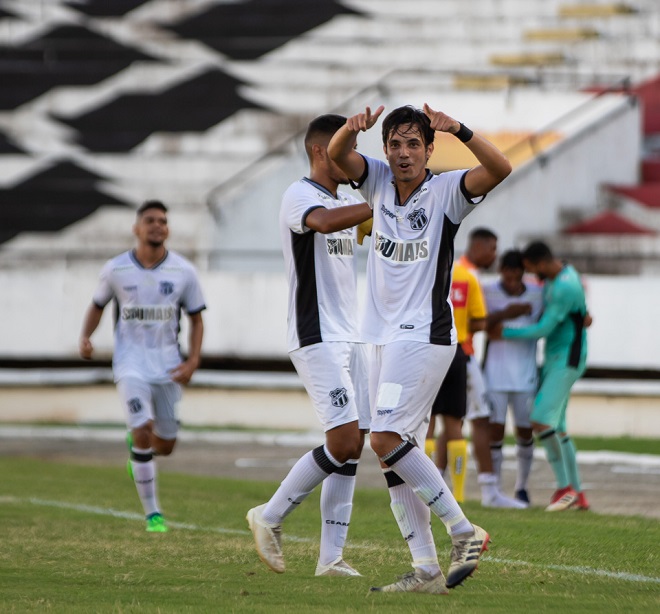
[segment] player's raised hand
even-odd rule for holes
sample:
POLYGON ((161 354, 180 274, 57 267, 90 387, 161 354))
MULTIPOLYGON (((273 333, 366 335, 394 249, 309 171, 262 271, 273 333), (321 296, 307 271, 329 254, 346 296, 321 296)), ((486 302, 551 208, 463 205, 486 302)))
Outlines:
POLYGON ((427 103, 424 103, 423 110, 429 119, 433 129, 440 132, 447 132, 455 135, 460 129, 460 122, 454 119, 442 112, 433 110, 427 103))
POLYGON ((360 113, 347 119, 346 126, 353 132, 365 131, 373 127, 384 110, 384 106, 380 105, 373 114, 371 108, 367 106, 364 113, 360 113))

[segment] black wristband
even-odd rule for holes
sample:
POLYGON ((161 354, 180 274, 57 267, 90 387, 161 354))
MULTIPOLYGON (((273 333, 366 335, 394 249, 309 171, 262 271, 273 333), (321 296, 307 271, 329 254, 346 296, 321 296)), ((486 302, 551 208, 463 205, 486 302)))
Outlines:
POLYGON ((467 143, 471 139, 473 135, 473 131, 468 128, 462 123, 460 123, 460 127, 458 131, 453 135, 457 138, 464 143, 467 143))

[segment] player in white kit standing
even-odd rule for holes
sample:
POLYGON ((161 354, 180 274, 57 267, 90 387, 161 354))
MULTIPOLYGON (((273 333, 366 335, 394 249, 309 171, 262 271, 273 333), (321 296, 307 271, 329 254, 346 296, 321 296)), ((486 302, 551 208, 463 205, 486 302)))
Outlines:
MULTIPOLYGON (((503 457, 502 449, 505 432, 506 417, 508 408, 512 410, 516 432, 516 454, 518 468, 514 490, 516 499, 529 504, 530 500, 527 486, 533 460, 534 440, 530 417, 538 385, 537 339, 511 340, 488 340, 485 353, 483 370, 490 407, 491 447, 493 470, 499 484, 503 457)), ((513 328, 524 327, 537 322, 543 310, 543 287, 535 282, 523 281, 524 269, 522 254, 519 250, 508 250, 500 259, 500 279, 484 285, 483 291, 488 311, 487 321, 489 326, 502 322, 513 328)))
POLYGON ((423 448, 431 406, 454 355, 457 341, 449 295, 454 248, 453 241, 462 219, 475 208, 476 200, 497 186, 512 171, 508 160, 496 147, 454 119, 425 105, 423 112, 410 106, 397 108, 383 120, 382 135, 387 163, 361 155, 354 149, 358 132, 373 128, 384 107, 372 114, 370 109, 350 118, 329 144, 329 153, 373 207, 373 230, 367 268, 368 287, 363 325, 363 340, 374 344, 369 379, 371 409, 371 445, 385 471, 395 516, 412 554, 414 570, 393 584, 371 589, 375 591, 441 593, 460 584, 473 573, 489 540, 488 532, 470 523, 423 448), (434 175, 425 167, 433 151, 435 131, 449 132, 465 143, 481 164, 471 169, 434 175), (439 566, 430 523, 430 511, 440 517, 452 539, 451 561, 446 580, 439 566))
POLYGON ((309 124, 305 139, 305 147, 310 166, 310 174, 291 185, 283 195, 280 212, 280 229, 289 289, 288 312, 288 353, 306 389, 325 432, 325 442, 299 459, 268 502, 249 510, 247 517, 260 559, 277 574, 285 571, 281 542, 281 523, 322 482, 321 501, 322 524, 320 551, 315 576, 360 576, 343 558, 343 549, 349 527, 358 461, 369 425, 369 409, 365 347, 359 340, 357 317, 356 225, 372 217, 371 207, 350 195, 337 191, 339 185, 348 183, 347 177, 328 157, 327 146, 332 136, 346 121, 346 117, 330 114, 318 117, 309 124))
POLYGON ((137 247, 108 261, 102 269, 99 283, 85 317, 79 342, 79 352, 84 359, 91 359, 94 350, 90 338, 99 325, 105 306, 113 299, 115 320, 114 337, 113 374, 122 403, 129 432, 130 458, 129 467, 145 512, 148 532, 164 532, 168 530, 162 515, 157 492, 155 455, 170 455, 175 445, 179 426, 177 406, 181 398, 181 386, 187 384, 199 365, 203 333, 202 311, 206 308, 195 268, 184 257, 164 247, 168 234, 167 207, 160 201, 147 201, 138 209, 133 231, 137 239, 137 247), (187 312, 190 322, 188 358, 184 360, 181 355, 178 341, 181 308, 187 312))

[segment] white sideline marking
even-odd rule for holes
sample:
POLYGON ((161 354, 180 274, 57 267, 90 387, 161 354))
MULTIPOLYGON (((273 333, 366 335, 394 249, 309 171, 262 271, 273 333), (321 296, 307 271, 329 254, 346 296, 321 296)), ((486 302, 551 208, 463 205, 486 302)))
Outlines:
POLYGON ((532 563, 518 560, 502 559, 496 557, 492 557, 487 555, 480 559, 485 561, 505 564, 525 566, 552 570, 557 571, 563 571, 585 575, 592 575, 635 582, 647 582, 660 584, 660 578, 622 572, 614 572, 592 568, 584 566, 549 565, 532 563))
MULTIPOLYGON (((285 447, 318 445, 324 441, 324 433, 313 431, 303 433, 285 432, 218 431, 183 430, 179 433, 178 440, 188 442, 199 442, 220 444, 252 443, 285 447)), ((29 425, 0 425, 0 438, 13 439, 30 439, 37 438, 79 441, 101 441, 124 442, 125 428, 102 428, 90 426, 74 427, 70 426, 54 427, 45 427, 29 425)), ((644 468, 653 472, 660 467, 660 455, 627 453, 612 451, 578 451, 577 458, 580 464, 608 464, 644 468)), ((503 448, 505 458, 515 458, 515 446, 508 445, 503 448)), ((535 458, 545 459, 545 452, 538 446, 534 452, 535 458)))
MULTIPOLYGON (((502 564, 523 566, 556 571, 603 577, 624 581, 660 584, 660 578, 622 572, 615 572, 582 566, 550 565, 532 563, 522 560, 506 559, 486 555, 481 558, 484 561, 502 564)), ((144 516, 134 512, 129 512, 94 506, 34 498, 23 499, 11 496, 0 496, 0 504, 7 503, 28 503, 39 506, 51 507, 132 520, 144 521, 144 516)), ((205 527, 198 525, 173 521, 167 521, 170 527, 188 530, 239 535, 250 535, 250 530, 230 529, 219 527, 205 527)), ((283 535, 284 540, 306 543, 310 543, 318 540, 288 535, 283 535)), ((348 543, 349 548, 378 550, 378 547, 348 543)))

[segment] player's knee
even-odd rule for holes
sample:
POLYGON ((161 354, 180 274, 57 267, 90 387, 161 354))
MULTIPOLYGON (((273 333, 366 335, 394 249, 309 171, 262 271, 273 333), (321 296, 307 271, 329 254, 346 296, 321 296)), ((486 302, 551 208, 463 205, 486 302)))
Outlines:
POLYGON ((138 448, 145 449, 150 448, 152 445, 151 438, 152 440, 152 432, 151 423, 147 423, 139 427, 132 429, 133 446, 138 448))
POLYGON ((328 449, 334 458, 338 461, 344 463, 351 459, 357 459, 360 457, 363 445, 363 441, 359 436, 354 438, 352 437, 340 442, 333 442, 328 444, 328 449))
POLYGON ((152 448, 157 455, 162 456, 166 456, 170 455, 173 451, 176 444, 176 440, 163 440, 158 438, 154 438, 152 442, 152 448))

